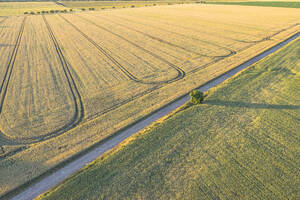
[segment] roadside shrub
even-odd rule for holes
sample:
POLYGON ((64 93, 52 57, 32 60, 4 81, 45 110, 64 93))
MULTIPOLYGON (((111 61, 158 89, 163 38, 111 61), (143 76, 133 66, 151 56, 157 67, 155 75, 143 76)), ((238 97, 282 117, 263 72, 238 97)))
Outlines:
POLYGON ((65 8, 64 13, 67 13, 67 10, 65 8))
POLYGON ((106 8, 101 8, 103 10, 106 8))
POLYGON ((71 12, 73 12, 73 9, 68 10, 71 12))
POLYGON ((115 6, 111 7, 114 9, 115 9, 115 6))
POLYGON ((35 12, 31 11, 30 13, 31 15, 35 15, 35 12))
POLYGON ((55 10, 55 13, 59 13, 59 10, 55 10))
POLYGON ((29 13, 28 12, 24 12, 25 15, 29 13))
POLYGON ((44 14, 47 12, 45 11, 40 12, 43 14, 44 14))
POLYGON ((94 8, 89 8, 90 11, 95 10, 94 8))
POLYGON ((156 6, 156 4, 153 4, 153 6, 156 6))
POLYGON ((84 11, 87 9, 83 8, 80 10, 84 11))
POLYGON ((204 95, 203 92, 202 92, 199 90, 194 90, 192 91, 191 91, 189 95, 190 95, 190 102, 194 104, 198 104, 202 103, 204 99, 204 95))
POLYGON ((54 10, 50 10, 50 13, 54 13, 55 11, 54 10))
POLYGON ((40 14, 39 10, 37 13, 38 14, 40 14))
POLYGON ((45 13, 49 13, 49 11, 45 11, 45 13))
POLYGON ((136 5, 131 5, 131 8, 134 8, 135 6, 136 5))

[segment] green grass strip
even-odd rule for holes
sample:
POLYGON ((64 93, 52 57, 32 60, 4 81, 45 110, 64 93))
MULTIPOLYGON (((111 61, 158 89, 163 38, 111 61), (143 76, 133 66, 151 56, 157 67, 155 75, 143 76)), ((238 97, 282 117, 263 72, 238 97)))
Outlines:
POLYGON ((205 2, 208 4, 212 4, 229 5, 236 5, 251 6, 255 6, 272 7, 277 7, 294 8, 300 8, 300 2, 283 2, 273 1, 275 2, 270 1, 262 2, 264 1, 259 1, 257 2, 205 2))

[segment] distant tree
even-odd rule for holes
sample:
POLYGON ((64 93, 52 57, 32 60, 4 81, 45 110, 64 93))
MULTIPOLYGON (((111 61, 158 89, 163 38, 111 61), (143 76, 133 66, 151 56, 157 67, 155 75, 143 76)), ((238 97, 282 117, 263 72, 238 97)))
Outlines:
POLYGON ((115 6, 111 7, 114 9, 115 9, 115 6))
POLYGON ((93 8, 89 8, 90 11, 91 9, 91 11, 96 9, 93 8))
POLYGON ((29 13, 28 12, 24 12, 25 15, 29 13))
POLYGON ((50 13, 55 13, 55 11, 54 10, 50 10, 50 13))
POLYGON ((39 10, 37 13, 38 14, 40 14, 39 10))
POLYGON ((73 12, 73 9, 70 9, 70 12, 73 12))
POLYGON ((47 12, 45 11, 41 11, 42 14, 45 14, 47 12))
POLYGON ((83 8, 80 10, 84 11, 87 9, 83 8))
POLYGON ((204 99, 204 95, 203 92, 202 92, 199 90, 194 90, 190 92, 190 102, 194 104, 198 104, 202 103, 204 99))
POLYGON ((35 12, 31 11, 30 13, 31 15, 35 15, 35 12))
POLYGON ((135 6, 136 5, 131 5, 131 8, 134 8, 135 6))

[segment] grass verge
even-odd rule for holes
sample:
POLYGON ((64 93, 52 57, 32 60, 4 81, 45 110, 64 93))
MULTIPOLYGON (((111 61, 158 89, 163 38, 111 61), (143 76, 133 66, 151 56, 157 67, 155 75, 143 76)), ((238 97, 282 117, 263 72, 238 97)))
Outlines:
POLYGON ((300 2, 296 2, 274 1, 259 1, 255 2, 253 1, 239 2, 231 1, 233 2, 228 1, 220 2, 211 2, 209 1, 205 3, 212 4, 230 5, 235 5, 252 6, 256 6, 273 7, 277 7, 294 8, 300 8, 300 2))

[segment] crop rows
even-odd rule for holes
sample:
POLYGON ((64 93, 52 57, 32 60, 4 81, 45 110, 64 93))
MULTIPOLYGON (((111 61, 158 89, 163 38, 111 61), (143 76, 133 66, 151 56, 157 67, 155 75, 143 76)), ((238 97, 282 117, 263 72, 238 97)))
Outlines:
MULTIPOLYGON (((261 44, 271 45, 287 31, 296 29, 299 24, 295 23, 298 13, 292 13, 288 19, 274 23, 278 26, 275 30, 273 25, 265 25, 250 18, 246 23, 240 22, 236 23, 237 19, 230 20, 227 12, 224 19, 211 19, 211 13, 204 10, 205 16, 191 5, 178 14, 177 8, 156 8, 130 11, 124 10, 99 13, 82 13, 58 15, 30 16, 17 23, 12 23, 13 17, 9 17, 0 24, 10 25, 9 29, 0 30, 0 34, 14 38, 14 44, 0 49, 5 54, 7 61, 2 56, 0 63, 7 68, 0 68, 1 72, 0 105, 0 125, 1 129, 0 144, 0 162, 6 166, 10 160, 26 154, 25 159, 33 156, 41 162, 51 162, 45 168, 52 166, 86 147, 85 134, 88 142, 92 137, 98 137, 92 143, 105 139, 114 132, 150 112, 158 105, 162 105, 183 94, 177 90, 182 87, 185 92, 229 69, 226 63, 238 63, 239 55, 248 51, 250 56, 264 49, 261 44), (44 147, 52 152, 46 155, 36 149, 44 147), (9 35, 9 31, 17 26, 19 31, 9 35), (168 15, 163 14, 159 20, 153 20, 165 10, 168 15), (140 102, 132 107, 131 102, 140 102), (66 155, 58 153, 66 151, 66 155), (189 85, 183 85, 190 80, 189 85), (191 16, 196 19, 190 21, 191 16), (62 145, 59 141, 66 141, 62 145), (101 119, 102 123, 95 122, 101 119)), ((14 171, 23 165, 18 163, 13 166, 14 171)), ((244 12, 251 12, 245 8, 244 12)))

